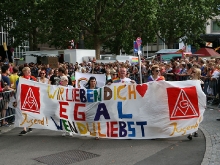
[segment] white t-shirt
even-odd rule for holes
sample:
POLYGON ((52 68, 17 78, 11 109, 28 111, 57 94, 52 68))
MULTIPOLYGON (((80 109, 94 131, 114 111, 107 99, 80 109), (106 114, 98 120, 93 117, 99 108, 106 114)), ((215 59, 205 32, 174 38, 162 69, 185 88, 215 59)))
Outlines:
POLYGON ((39 76, 38 78, 38 82, 46 84, 48 84, 49 80, 50 79, 45 78, 45 79, 44 83, 40 78, 39 76))
POLYGON ((126 77, 127 78, 121 79, 120 78, 121 82, 122 83, 130 83, 131 79, 126 77))

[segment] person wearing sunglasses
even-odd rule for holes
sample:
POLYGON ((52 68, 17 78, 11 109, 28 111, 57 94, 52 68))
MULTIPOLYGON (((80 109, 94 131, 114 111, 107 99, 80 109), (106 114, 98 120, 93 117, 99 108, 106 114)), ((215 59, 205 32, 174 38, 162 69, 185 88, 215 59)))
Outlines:
POLYGON ((41 83, 48 84, 49 83, 49 79, 46 78, 46 70, 41 70, 39 74, 41 76, 39 77, 38 77, 37 81, 41 83))
POLYGON ((153 65, 151 69, 152 74, 148 77, 147 82, 156 81, 165 81, 165 80, 164 76, 160 76, 160 70, 158 65, 153 65))
POLYGON ((118 77, 118 73, 116 72, 115 71, 112 75, 112 79, 113 83, 115 83, 120 82, 120 78, 118 77))

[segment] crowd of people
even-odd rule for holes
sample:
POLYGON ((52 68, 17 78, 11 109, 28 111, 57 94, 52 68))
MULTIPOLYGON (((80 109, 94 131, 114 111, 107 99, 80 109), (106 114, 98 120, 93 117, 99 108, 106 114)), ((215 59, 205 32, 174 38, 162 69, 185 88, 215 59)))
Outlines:
MULTIPOLYGON (((126 62, 102 63, 96 63, 95 60, 79 63, 72 64, 67 62, 58 64, 56 68, 51 68, 49 64, 45 65, 32 63, 16 66, 13 64, 1 64, 1 77, 0 90, 1 92, 10 91, 16 91, 19 77, 22 77, 30 80, 53 85, 58 85, 75 87, 75 72, 87 73, 91 73, 93 74, 84 88, 93 89, 97 88, 95 74, 106 74, 106 85, 120 82, 125 83, 129 82, 138 84, 153 81, 184 81, 192 79, 201 81, 201 86, 204 92, 207 96, 207 100, 209 104, 219 104, 220 84, 219 80, 220 72, 220 58, 210 59, 204 59, 197 57, 188 57, 180 59, 172 59, 169 61, 160 61, 155 59, 149 60, 141 59, 141 65, 127 61, 126 62)), ((0 124, 3 126, 8 126, 12 123, 14 119, 6 118, 8 109, 7 104, 3 104, 1 114, 3 119, 0 124)), ((33 130, 30 127, 28 130, 25 128, 19 135, 23 135, 33 130)), ((198 136, 196 132, 193 136, 198 136)))

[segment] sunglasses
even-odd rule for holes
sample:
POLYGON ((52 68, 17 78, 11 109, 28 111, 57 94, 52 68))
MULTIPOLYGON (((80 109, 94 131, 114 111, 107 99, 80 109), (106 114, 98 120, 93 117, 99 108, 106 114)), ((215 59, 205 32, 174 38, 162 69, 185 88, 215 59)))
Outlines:
POLYGON ((159 70, 155 70, 155 72, 159 72, 159 70))
POLYGON ((46 74, 44 73, 39 73, 42 74, 46 74))

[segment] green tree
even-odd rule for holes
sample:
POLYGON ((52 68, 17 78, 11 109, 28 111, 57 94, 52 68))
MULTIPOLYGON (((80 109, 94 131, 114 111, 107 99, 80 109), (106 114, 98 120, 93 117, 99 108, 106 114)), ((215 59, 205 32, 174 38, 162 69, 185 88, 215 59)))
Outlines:
POLYGON ((82 10, 79 6, 79 9, 77 5, 78 1, 68 0, 59 1, 57 0, 49 0, 50 5, 47 5, 48 9, 48 16, 51 23, 50 29, 48 30, 47 35, 47 39, 48 39, 47 43, 51 46, 58 48, 66 49, 68 46, 68 42, 73 39, 75 43, 78 42, 79 34, 80 31, 79 20, 80 15, 77 13, 82 10))
POLYGON ((9 0, 5 0, 3 4, 1 5, 3 6, 2 10, 8 18, 3 22, 3 27, 8 27, 7 24, 9 23, 10 27, 8 30, 11 38, 13 36, 15 39, 13 45, 15 47, 19 45, 22 45, 25 41, 29 41, 30 49, 31 50, 37 50, 38 48, 38 44, 42 43, 47 41, 46 35, 51 22, 50 21, 47 16, 47 10, 46 5, 49 5, 49 1, 45 0, 15 0, 17 1, 9 0))
MULTIPOLYGON (((72 30, 78 34, 81 30, 85 31, 85 42, 90 46, 93 42, 93 47, 96 51, 96 58, 99 59, 101 45, 107 42, 117 41, 114 39, 122 37, 126 39, 127 43, 129 39, 131 44, 134 37, 131 32, 132 30, 132 25, 138 23, 134 21, 139 12, 146 11, 143 6, 147 6, 152 7, 152 1, 150 0, 143 1, 139 0, 134 1, 116 0, 84 0, 73 2, 68 0, 62 1, 58 1, 54 0, 53 5, 55 10, 59 10, 62 5, 63 7, 62 12, 57 12, 53 20, 54 23, 58 23, 58 25, 64 25, 61 27, 68 27, 72 30), (67 15, 70 20, 68 22, 67 15), (132 35, 128 37, 126 35, 132 35)), ((51 44, 56 45, 54 44, 61 45, 57 41, 57 39, 53 38, 51 44)), ((54 34, 56 27, 53 23, 53 26, 51 30, 52 34, 54 34)), ((141 18, 144 15, 139 14, 141 18)), ((52 35, 57 38, 58 36, 52 35)), ((124 43, 123 47, 126 47, 124 43)), ((131 45, 130 49, 132 49, 132 45, 131 45)), ((65 30, 60 30, 63 32, 65 30)))
POLYGON ((140 1, 136 2, 135 11, 133 14, 133 21, 130 27, 125 30, 120 34, 116 36, 111 38, 106 42, 105 41, 105 46, 110 48, 111 51, 116 54, 119 54, 120 49, 124 49, 126 53, 130 54, 133 47, 133 41, 135 41, 137 37, 141 37, 142 39, 142 45, 144 45, 148 42, 153 42, 155 37, 154 26, 153 24, 155 20, 156 9, 154 4, 154 0, 150 0, 152 1, 140 1))
POLYGON ((216 14, 213 11, 214 7, 216 7, 216 0, 209 0, 211 1, 201 0, 191 1, 187 0, 183 1, 184 0, 157 0, 157 3, 155 4, 157 7, 155 26, 155 31, 157 35, 161 40, 165 42, 168 47, 169 48, 173 48, 173 44, 176 42, 179 42, 179 38, 184 38, 184 41, 191 44, 194 40, 199 38, 200 35, 205 33, 205 29, 207 24, 207 20, 216 14))

